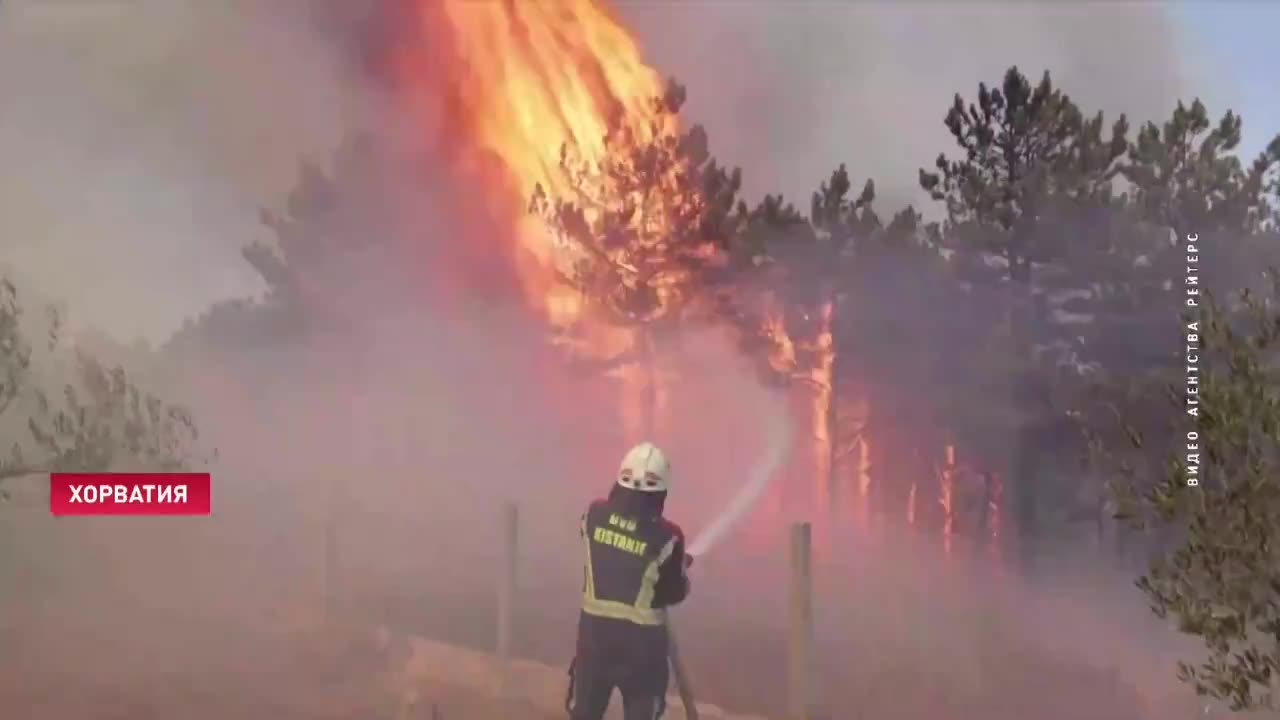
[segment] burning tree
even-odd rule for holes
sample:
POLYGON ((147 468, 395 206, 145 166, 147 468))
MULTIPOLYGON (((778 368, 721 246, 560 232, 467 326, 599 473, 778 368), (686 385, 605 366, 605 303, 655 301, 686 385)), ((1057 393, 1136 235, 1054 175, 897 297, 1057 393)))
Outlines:
POLYGON ((738 171, 727 172, 710 157, 705 131, 696 126, 683 134, 675 130, 685 90, 673 82, 665 96, 655 100, 650 123, 640 134, 623 126, 611 126, 602 158, 585 163, 569 144, 561 150, 560 167, 572 195, 566 199, 552 196, 539 184, 529 207, 552 231, 558 252, 558 276, 610 325, 629 329, 632 342, 622 350, 595 362, 602 369, 637 360, 651 369, 653 342, 682 322, 727 320, 740 331, 745 350, 762 361, 761 369, 770 380, 804 387, 814 395, 813 435, 822 485, 833 486, 835 465, 854 440, 840 437, 836 397, 836 352, 833 328, 845 276, 858 241, 884 229, 871 208, 875 186, 869 181, 857 197, 845 167, 840 167, 813 197, 809 218, 777 196, 768 196, 750 212, 736 196, 742 182, 738 171))
POLYGON ((756 312, 733 316, 748 341, 747 350, 766 358, 771 376, 808 395, 814 471, 818 474, 820 501, 831 510, 841 507, 845 481, 853 478, 846 461, 867 442, 865 402, 873 378, 867 378, 865 357, 875 352, 864 322, 878 309, 866 292, 871 276, 864 272, 881 249, 904 241, 914 229, 910 208, 885 227, 874 210, 875 186, 869 179, 857 195, 846 167, 842 165, 814 192, 807 217, 779 196, 767 196, 743 221, 741 246, 749 250, 752 264, 765 271, 739 280, 760 300, 756 312))
POLYGON ((613 123, 603 141, 604 153, 593 159, 583 157, 573 144, 562 145, 559 166, 570 197, 554 197, 538 183, 529 204, 530 211, 544 222, 553 240, 556 277, 584 301, 587 314, 575 320, 600 321, 623 332, 628 341, 601 357, 589 343, 571 346, 577 361, 598 371, 636 365, 648 376, 642 433, 648 434, 654 425, 658 390, 654 364, 655 346, 680 322, 706 313, 716 287, 723 287, 728 276, 735 221, 743 212, 736 196, 742 182, 739 171, 722 169, 710 155, 707 135, 700 125, 679 133, 677 118, 685 99, 684 88, 672 81, 663 97, 653 99, 648 124, 639 128, 613 123))
POLYGON ((513 248, 528 303, 557 329, 555 339, 584 364, 622 377, 625 386, 646 385, 648 411, 627 400, 628 417, 653 416, 658 401, 652 349, 677 323, 727 318, 740 331, 748 350, 771 380, 813 389, 817 454, 832 455, 828 422, 836 361, 832 322, 840 314, 837 281, 851 254, 839 235, 846 217, 869 214, 866 200, 849 195, 836 179, 823 191, 842 196, 808 219, 778 198, 768 198, 753 211, 737 201, 738 178, 710 161, 701 130, 681 132, 675 120, 684 92, 663 85, 632 36, 602 5, 586 2, 547 6, 541 3, 418 3, 423 27, 445 28, 445 54, 409 58, 405 78, 419 88, 422 78, 444 75, 445 125, 457 134, 455 148, 461 171, 491 195, 495 207, 506 205, 508 190, 530 204, 539 229, 520 233, 513 248))
MULTIPOLYGON (((935 225, 924 224, 913 207, 899 212, 888 224, 865 234, 854 250, 840 285, 839 306, 845 309, 834 329, 838 356, 837 383, 859 384, 861 400, 868 403, 875 418, 871 443, 860 478, 865 486, 869 468, 893 469, 893 484, 886 472, 875 485, 876 504, 913 524, 943 532, 944 547, 950 547, 950 537, 963 532, 961 513, 976 517, 976 526, 985 530, 989 523, 984 515, 993 498, 978 498, 956 485, 955 416, 988 407, 989 402, 975 402, 974 384, 990 376, 989 368, 978 361, 971 344, 986 335, 985 306, 957 282, 941 248, 935 225), (959 388, 970 388, 963 400, 959 388)), ((975 437, 963 437, 972 455, 983 449, 975 437)))
POLYGON ((560 167, 573 194, 569 199, 553 198, 539 183, 529 206, 551 228, 558 251, 558 268, 562 281, 574 288, 611 323, 626 325, 650 325, 680 318, 711 282, 732 237, 730 226, 741 181, 740 172, 722 169, 710 155, 706 133, 699 125, 682 134, 675 130, 677 113, 685 100, 685 89, 673 81, 664 97, 653 99, 654 108, 644 141, 626 126, 614 124, 604 139, 605 153, 600 160, 584 160, 570 144, 562 145, 560 167))
MULTIPOLYGON (((606 152, 586 162, 570 143, 561 148, 559 166, 566 190, 558 197, 539 184, 532 197, 529 210, 549 228, 555 240, 558 281, 574 290, 595 313, 594 317, 626 331, 629 341, 619 350, 589 358, 590 366, 604 371, 635 362, 652 372, 654 342, 683 322, 728 321, 740 334, 745 352, 759 360, 764 377, 809 397, 812 458, 822 502, 831 509, 843 462, 865 441, 863 412, 857 408, 857 395, 843 396, 841 380, 871 366, 856 359, 845 369, 840 362, 846 348, 855 357, 869 349, 868 324, 852 318, 872 315, 877 304, 865 289, 874 286, 874 267, 885 268, 888 256, 916 264, 925 255, 938 259, 936 248, 925 241, 918 215, 910 207, 885 226, 873 209, 875 185, 869 180, 857 194, 846 167, 838 167, 813 196, 807 216, 779 196, 769 195, 750 211, 736 199, 741 177, 720 167, 709 155, 705 132, 697 126, 682 134, 676 130, 685 91, 674 83, 646 115, 650 122, 638 128, 614 124, 603 142, 606 152), (845 321, 841 308, 849 305, 864 307, 845 321)), ((647 417, 655 413, 651 378, 647 417)))

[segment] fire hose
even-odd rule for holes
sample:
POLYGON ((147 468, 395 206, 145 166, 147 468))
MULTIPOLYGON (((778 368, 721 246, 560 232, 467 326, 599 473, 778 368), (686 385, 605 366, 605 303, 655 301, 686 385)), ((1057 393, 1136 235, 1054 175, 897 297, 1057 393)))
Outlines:
MULTIPOLYGON (((746 481, 727 505, 694 539, 686 549, 686 566, 691 565, 694 557, 699 557, 710 551, 747 512, 760 497, 781 468, 789 451, 790 441, 788 416, 783 410, 770 412, 765 454, 753 468, 746 481)), ((698 713, 691 682, 678 650, 674 628, 668 615, 666 626, 669 643, 669 656, 679 695, 688 720, 698 720, 698 713)))

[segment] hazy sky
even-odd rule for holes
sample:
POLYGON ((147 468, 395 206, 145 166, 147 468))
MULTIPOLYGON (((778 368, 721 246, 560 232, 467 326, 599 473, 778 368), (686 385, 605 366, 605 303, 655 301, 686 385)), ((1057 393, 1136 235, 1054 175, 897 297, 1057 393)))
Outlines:
POLYGON ((1087 111, 1145 119, 1167 116, 1177 97, 1192 85, 1175 20, 1165 4, 1109 2, 1090 3, 918 0, 896 3, 850 2, 672 2, 624 0, 623 15, 638 32, 653 63, 689 86, 689 116, 707 125, 714 153, 727 163, 743 165, 748 196, 778 191, 802 205, 839 163, 846 163, 856 184, 873 177, 883 211, 921 200, 916 170, 931 166, 938 153, 955 147, 942 121, 956 92, 972 99, 980 81, 997 85, 1012 64, 1036 81, 1045 70, 1087 111))
MULTIPOLYGON (((0 263, 14 265, 46 296, 67 302, 74 318, 124 337, 162 337, 214 299, 251 293, 256 285, 238 250, 264 234, 256 219, 259 204, 278 204, 302 155, 324 159, 349 118, 365 114, 368 100, 329 35, 318 35, 303 10, 307 0, 1 0, 0 9, 0 263)), ((1099 2, 822 2, 623 0, 622 16, 639 37, 651 63, 689 85, 689 116, 708 125, 714 153, 725 162, 745 167, 748 196, 781 191, 801 205, 839 163, 846 162, 856 183, 874 177, 885 212, 920 199, 914 175, 950 144, 941 120, 954 92, 972 95, 980 79, 995 83, 1011 63, 1035 77, 1046 68, 1083 106, 1141 120, 1166 117, 1176 98, 1199 92, 1216 115, 1229 106, 1244 112, 1250 156, 1280 128, 1275 76, 1280 50, 1266 33, 1280 26, 1280 5, 1264 2, 1186 4, 1099 2)))
POLYGON ((1245 120, 1244 152, 1248 158, 1259 152, 1280 128, 1280 78, 1276 75, 1280 66, 1280 47, 1275 38, 1275 28, 1280 27, 1280 3, 1243 0, 1229 1, 1201 0, 1197 2, 1181 2, 1177 4, 1174 16, 1189 48, 1188 55, 1193 65, 1201 64, 1203 73, 1222 82, 1205 82, 1195 84, 1206 96, 1205 101, 1229 106, 1241 113, 1245 120))

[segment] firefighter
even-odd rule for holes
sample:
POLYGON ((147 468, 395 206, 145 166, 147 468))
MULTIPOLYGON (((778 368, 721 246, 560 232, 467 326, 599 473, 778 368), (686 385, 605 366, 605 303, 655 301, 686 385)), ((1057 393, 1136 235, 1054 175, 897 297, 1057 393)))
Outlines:
POLYGON ((689 595, 690 585, 686 572, 693 559, 685 553, 685 541, 681 529, 662 515, 670 484, 670 465, 661 449, 645 441, 625 454, 609 497, 592 503, 582 517, 581 531, 585 552, 583 595, 575 659, 571 666, 567 709, 572 720, 600 720, 606 712, 614 687, 621 691, 625 720, 653 720, 663 714, 668 683, 668 637, 665 625, 666 608, 681 602, 689 595))

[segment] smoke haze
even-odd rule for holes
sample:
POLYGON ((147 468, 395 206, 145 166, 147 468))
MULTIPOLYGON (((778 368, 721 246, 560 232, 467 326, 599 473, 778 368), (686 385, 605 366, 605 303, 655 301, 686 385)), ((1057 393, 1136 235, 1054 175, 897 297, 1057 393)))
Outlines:
POLYGON ((6 111, 0 117, 0 189, 0 255, 22 269, 45 293, 71 302, 77 321, 106 329, 125 340, 141 334, 158 341, 213 300, 252 293, 258 289, 239 255, 240 248, 261 234, 256 221, 258 205, 278 203, 294 181, 300 156, 326 157, 347 126, 359 118, 364 92, 344 68, 345 60, 311 30, 305 3, 236 1, 212 3, 184 0, 21 0, 0 4, 0 86, 6 111))
MULTIPOLYGON (((240 247, 259 235, 257 207, 278 204, 292 183, 299 157, 325 158, 346 128, 389 122, 367 71, 377 43, 388 38, 396 16, 372 0, 199 3, 192 0, 11 0, 0 8, 0 83, 9 108, 0 121, 0 217, 4 217, 3 254, 50 294, 72 303, 78 321, 106 329, 125 340, 141 333, 157 340, 214 300, 258 290, 239 256, 240 247), (90 286, 95 300, 81 299, 90 286)), ((971 92, 980 79, 995 83, 1013 62, 1032 75, 1052 68, 1056 82, 1088 107, 1145 120, 1164 116, 1183 91, 1185 70, 1168 9, 1156 3, 1110 4, 1103 20, 1094 4, 938 3, 714 3, 624 2, 621 13, 659 69, 690 86, 689 117, 707 125, 716 155, 745 169, 747 196, 780 191, 801 204, 839 162, 848 162, 854 178, 875 178, 887 208, 919 199, 914 173, 948 145, 942 118, 954 92, 971 92)))
POLYGON ((782 192, 800 206, 839 163, 846 162, 854 179, 874 178, 887 208, 920 201, 915 169, 926 167, 952 142, 942 121, 955 93, 971 96, 980 80, 997 86, 1011 64, 1035 80, 1048 68, 1056 84, 1078 100, 1087 112, 1103 110, 1111 120, 1123 112, 1140 121, 1164 118, 1185 88, 1183 58, 1168 6, 1155 3, 1110 3, 1102 13, 1095 3, 937 2, 800 2, 783 5, 764 2, 653 2, 638 0, 621 3, 623 17, 637 30, 654 64, 690 87, 687 115, 706 125, 716 154, 725 162, 743 166, 748 195, 782 192))
MULTIPOLYGON (((270 624, 283 609, 312 608, 321 591, 326 522, 332 502, 345 507, 338 564, 346 608, 360 617, 460 643, 489 645, 500 503, 519 500, 524 512, 519 651, 555 663, 569 658, 578 589, 576 518, 589 498, 604 492, 625 442, 608 378, 585 381, 554 364, 521 312, 487 299, 419 306, 443 273, 404 248, 426 242, 435 261, 478 230, 462 207, 466 189, 446 187, 432 166, 384 168, 396 217, 376 230, 392 238, 379 249, 353 252, 336 268, 362 328, 286 349, 187 350, 155 374, 191 400, 222 455, 217 471, 219 514, 204 524, 53 523, 35 510, 11 517, 7 531, 20 555, 15 616, 42 633, 23 659, 30 668, 59 668, 86 683, 128 654, 141 677, 181 656, 193 667, 212 632, 189 627, 192 616, 270 624), (174 630, 167 639, 136 633, 143 620, 174 630)), ((10 2, 0 7, 0 253, 40 295, 65 302, 73 320, 126 342, 143 335, 157 345, 217 299, 258 296, 263 286, 239 252, 263 236, 258 206, 282 206, 302 156, 325 161, 346 130, 365 127, 403 158, 422 150, 378 82, 370 45, 385 39, 389 20, 376 3, 167 0, 89 3, 10 2)), ((802 202, 840 162, 880 183, 883 210, 917 199, 914 173, 949 145, 941 120, 953 94, 999 79, 1010 63, 1036 77, 1044 69, 1085 106, 1144 119, 1164 115, 1184 89, 1175 34, 1158 4, 1091 5, 796 4, 628 2, 621 11, 657 66, 689 86, 689 116, 707 125, 716 157, 745 168, 749 196, 780 191, 802 202)), ((979 652, 994 657, 1013 647, 1033 653, 1046 667, 1017 699, 1042 703, 1060 662, 1126 666, 1125 684, 1169 670, 1151 659, 1169 646, 1150 627, 1125 579, 1063 574, 1035 583, 992 579, 901 537, 848 539, 819 565, 825 677, 844 703, 889 703, 855 681, 859 668, 922 668, 958 694, 1001 680, 967 675, 979 652), (991 625, 964 626, 977 613, 991 625)), ((759 416, 775 399, 719 332, 709 329, 674 338, 661 355, 668 373, 682 378, 655 439, 669 448, 679 473, 671 510, 691 535, 711 520, 749 473, 765 430, 759 416)), ((749 519, 695 574, 695 599, 681 616, 691 659, 711 699, 778 710, 784 594, 781 535, 752 535, 749 519), (761 682, 742 690, 743 672, 761 682)), ((1129 701, 1121 689, 1092 714, 1079 696, 1072 717, 1096 717, 1129 701)))

